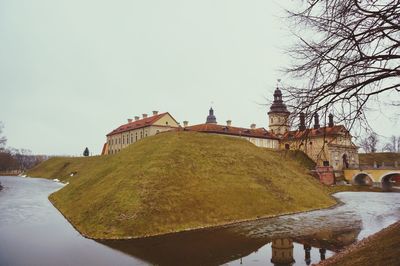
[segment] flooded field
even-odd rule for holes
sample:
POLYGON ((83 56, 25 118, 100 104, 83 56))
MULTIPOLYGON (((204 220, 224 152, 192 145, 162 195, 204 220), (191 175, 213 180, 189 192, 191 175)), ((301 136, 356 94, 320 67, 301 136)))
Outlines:
POLYGON ((0 181, 4 187, 0 192, 0 265, 222 265, 309 265, 331 256, 340 249, 350 244, 378 231, 400 219, 400 193, 343 192, 334 195, 345 204, 335 208, 244 223, 219 228, 180 233, 139 240, 94 241, 81 236, 47 199, 49 194, 60 189, 63 185, 49 180, 14 177, 0 177, 0 181))

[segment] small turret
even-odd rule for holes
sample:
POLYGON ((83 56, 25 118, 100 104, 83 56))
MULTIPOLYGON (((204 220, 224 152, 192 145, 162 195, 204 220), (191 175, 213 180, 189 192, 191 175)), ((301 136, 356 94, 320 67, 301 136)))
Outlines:
POLYGON ((209 115, 208 115, 206 120, 206 124, 217 124, 216 117, 215 117, 213 108, 210 108, 209 111, 209 115))
POLYGON ((319 121, 319 117, 318 113, 315 113, 314 116, 314 129, 319 129, 320 127, 319 121))
POLYGON ((306 129, 305 120, 305 115, 302 111, 299 115, 300 124, 299 125, 299 129, 300 131, 304 131, 306 129))
POLYGON ((329 114, 329 120, 328 125, 329 127, 333 127, 334 126, 333 115, 334 114, 329 114))
POLYGON ((288 119, 290 114, 290 113, 287 109, 286 105, 283 103, 281 90, 277 87, 273 94, 274 96, 274 100, 272 104, 268 113, 269 119, 269 128, 271 132, 278 136, 281 136, 286 133, 289 129, 288 119))

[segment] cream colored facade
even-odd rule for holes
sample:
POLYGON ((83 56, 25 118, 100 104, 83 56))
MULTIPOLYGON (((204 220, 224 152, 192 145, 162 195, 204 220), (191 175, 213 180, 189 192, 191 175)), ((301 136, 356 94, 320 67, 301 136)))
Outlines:
MULTIPOLYGON (((359 163, 358 150, 357 146, 353 144, 351 135, 343 128, 336 134, 323 135, 294 139, 287 138, 281 140, 280 145, 281 149, 300 150, 304 152, 319 166, 323 166, 328 164, 334 168, 334 170, 341 170, 347 168, 351 168, 358 167, 359 163)), ((323 131, 323 128, 319 129, 323 131)))
POLYGON ((288 116, 290 116, 286 113, 273 113, 269 114, 269 128, 270 132, 278 136, 281 136, 288 132, 289 128, 288 121, 288 116))
MULTIPOLYGON (((180 126, 173 117, 168 113, 167 113, 161 117, 150 125, 132 129, 120 133, 112 134, 107 136, 106 150, 105 150, 104 154, 113 154, 117 153, 121 150, 134 143, 146 137, 155 135, 161 132, 169 131, 180 126)), ((135 123, 136 121, 132 122, 135 123)))
POLYGON ((258 147, 266 148, 277 149, 279 148, 279 140, 275 139, 263 139, 259 138, 242 136, 242 137, 239 138, 245 139, 258 147))

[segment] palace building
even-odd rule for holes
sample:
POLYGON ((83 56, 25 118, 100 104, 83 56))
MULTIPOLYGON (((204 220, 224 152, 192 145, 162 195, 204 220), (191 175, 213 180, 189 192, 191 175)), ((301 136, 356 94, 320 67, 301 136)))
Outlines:
POLYGON ((173 129, 179 128, 179 123, 167 112, 159 114, 157 111, 153 111, 153 116, 148 116, 147 114, 143 114, 141 120, 139 116, 135 116, 135 119, 128 119, 128 123, 122 125, 112 131, 106 135, 107 139, 106 143, 103 146, 102 155, 110 154, 114 154, 118 152, 122 149, 135 142, 141 139, 146 137, 155 135, 155 134, 173 129))
POLYGON ((137 116, 133 119, 128 119, 128 123, 124 124, 107 134, 107 140, 103 147, 102 154, 114 154, 131 144, 143 138, 167 131, 175 130, 180 131, 191 131, 204 133, 225 135, 245 139, 259 147, 266 148, 277 149, 300 150, 304 152, 319 166, 332 166, 334 170, 343 170, 344 168, 357 167, 359 163, 358 154, 358 148, 352 141, 352 137, 349 131, 342 125, 335 125, 333 119, 333 115, 329 115, 329 124, 320 127, 318 113, 314 114, 314 124, 312 128, 307 128, 305 122, 305 115, 301 113, 299 118, 300 124, 297 130, 291 129, 289 122, 290 113, 284 103, 281 90, 278 88, 273 92, 274 99, 272 104, 268 113, 269 121, 269 131, 262 127, 257 129, 256 124, 251 124, 250 128, 237 127, 233 126, 231 120, 226 121, 225 125, 218 124, 213 108, 210 108, 209 113, 206 119, 205 123, 189 126, 187 121, 183 121, 183 127, 167 112, 159 114, 154 110, 152 116, 143 115, 141 119, 137 116))
POLYGON ((264 128, 256 128, 256 124, 251 124, 250 128, 234 127, 231 120, 226 121, 226 125, 221 125, 217 124, 216 118, 214 114, 214 110, 210 107, 209 113, 204 124, 200 124, 191 126, 187 126, 187 122, 185 120, 184 124, 183 131, 193 131, 205 133, 218 134, 245 139, 259 147, 277 149, 279 148, 279 138, 275 136, 269 132, 264 128))
POLYGON ((342 125, 335 125, 333 119, 333 115, 329 114, 329 121, 328 125, 321 127, 319 123, 319 118, 318 113, 314 114, 314 124, 313 128, 306 128, 305 119, 305 115, 301 113, 299 118, 300 124, 297 130, 291 130, 288 122, 290 113, 283 102, 281 92, 278 87, 274 93, 274 100, 268 113, 269 117, 269 128, 272 133, 279 137, 280 149, 300 150, 304 152, 319 166, 332 166, 334 170, 340 170, 351 167, 357 167, 359 163, 358 154, 358 147, 352 141, 352 137, 349 131, 342 125))

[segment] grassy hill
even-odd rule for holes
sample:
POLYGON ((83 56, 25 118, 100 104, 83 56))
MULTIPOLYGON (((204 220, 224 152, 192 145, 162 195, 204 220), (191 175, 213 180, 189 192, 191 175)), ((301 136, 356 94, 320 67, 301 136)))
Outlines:
POLYGON ((114 238, 137 237, 174 232, 189 229, 223 224, 231 222, 331 206, 335 203, 326 189, 307 173, 312 163, 304 154, 258 148, 246 140, 230 137, 190 132, 169 132, 146 138, 124 149, 119 154, 97 157, 75 158, 52 158, 30 171, 28 175, 36 177, 55 178, 71 183, 50 196, 50 200, 82 234, 94 238, 114 238), (72 172, 78 172, 73 178, 68 175, 72 172))
POLYGON ((400 165, 400 153, 386 152, 383 152, 379 153, 360 153, 359 156, 359 160, 360 164, 365 165, 373 165, 375 161, 376 162, 381 165, 383 161, 387 164, 393 164, 396 160, 400 165))

